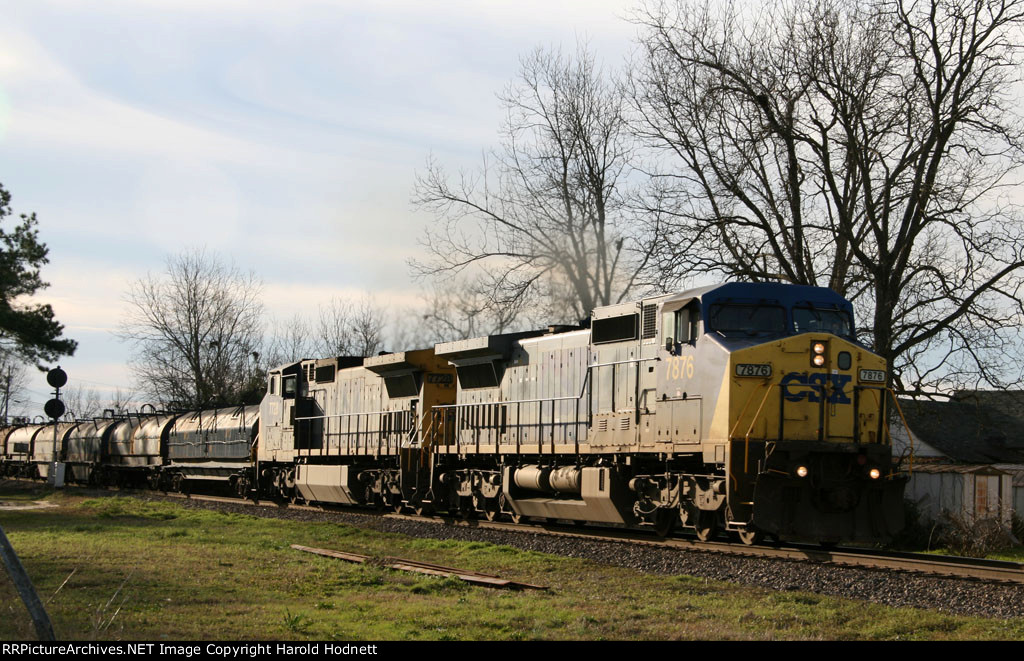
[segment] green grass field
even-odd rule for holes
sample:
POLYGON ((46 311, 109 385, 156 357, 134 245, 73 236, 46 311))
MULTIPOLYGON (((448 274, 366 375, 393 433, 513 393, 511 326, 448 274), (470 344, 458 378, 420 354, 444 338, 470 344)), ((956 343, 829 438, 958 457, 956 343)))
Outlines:
MULTIPOLYGON (((0 512, 0 521, 49 609, 58 637, 66 639, 237 640, 279 639, 380 640, 846 639, 1024 639, 1024 620, 989 620, 894 608, 797 592, 780 593, 683 576, 662 576, 484 543, 426 540, 327 523, 302 523, 219 513, 123 497, 86 498, 41 490, 33 492, 0 489, 0 501, 46 499, 60 506, 48 509, 0 512), (389 555, 493 573, 505 578, 549 586, 549 591, 505 591, 314 556, 290 549, 292 543, 379 556, 389 555)), ((5 574, 0 582, 0 640, 33 638, 33 628, 5 574)))

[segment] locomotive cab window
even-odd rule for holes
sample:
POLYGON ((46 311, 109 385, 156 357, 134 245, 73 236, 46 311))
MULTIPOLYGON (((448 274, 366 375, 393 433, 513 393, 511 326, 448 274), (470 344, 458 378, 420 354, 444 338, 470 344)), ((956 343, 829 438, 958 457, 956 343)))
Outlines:
POLYGON ((288 375, 283 378, 282 393, 282 397, 287 398, 294 398, 296 394, 297 379, 296 375, 288 375))
POLYGON ((825 332, 844 337, 853 337, 853 325, 849 314, 845 310, 804 307, 798 307, 793 310, 794 325, 796 333, 817 332, 825 332))
POLYGON ((663 313, 662 333, 663 343, 667 351, 673 351, 676 345, 694 343, 699 335, 700 319, 700 310, 699 303, 695 301, 680 309, 668 311, 663 313))
POLYGON ((782 306, 761 304, 730 304, 712 304, 709 313, 709 328, 727 337, 738 337, 762 334, 788 334, 788 329, 785 310, 782 306))

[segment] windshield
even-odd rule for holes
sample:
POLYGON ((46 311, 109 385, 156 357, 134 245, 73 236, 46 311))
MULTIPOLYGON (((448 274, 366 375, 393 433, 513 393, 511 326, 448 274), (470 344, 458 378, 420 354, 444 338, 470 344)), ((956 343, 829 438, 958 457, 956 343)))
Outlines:
POLYGON ((810 308, 794 308, 793 313, 795 329, 796 333, 815 332, 825 332, 844 337, 852 337, 852 322, 847 312, 841 310, 810 308))
POLYGON ((782 334, 788 333, 785 311, 781 306, 768 305, 715 304, 710 307, 709 322, 711 329, 719 332, 726 336, 754 335, 763 333, 782 334))

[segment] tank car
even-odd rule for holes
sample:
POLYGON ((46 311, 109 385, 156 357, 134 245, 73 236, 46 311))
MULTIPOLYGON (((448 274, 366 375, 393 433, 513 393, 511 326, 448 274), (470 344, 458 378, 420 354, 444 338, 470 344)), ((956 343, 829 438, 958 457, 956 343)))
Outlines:
POLYGON ((668 528, 679 523, 706 539, 720 529, 733 531, 749 544, 765 532, 782 540, 825 542, 878 542, 902 528, 902 493, 906 479, 893 464, 885 421, 885 361, 855 340, 852 304, 828 289, 793 285, 729 283, 594 310, 588 329, 487 337, 436 345, 436 354, 454 364, 459 379, 456 404, 437 406, 422 445, 432 456, 430 502, 456 502, 459 508, 491 516, 504 512, 512 515, 668 528))
POLYGON ((0 475, 13 477, 26 475, 31 455, 32 441, 36 432, 40 429, 42 425, 13 425, 5 428, 0 436, 3 441, 2 463, 0 463, 0 475))
POLYGON ((114 473, 119 483, 135 486, 147 485, 153 489, 170 487, 170 479, 162 479, 162 467, 168 460, 168 439, 171 427, 179 415, 155 412, 145 416, 129 416, 126 421, 114 428, 109 434, 107 457, 103 467, 107 474, 114 473))
POLYGON ((175 490, 186 490, 189 481, 208 481, 223 482, 238 491, 240 484, 247 484, 252 468, 252 461, 258 433, 258 406, 238 406, 198 411, 181 414, 171 421, 166 434, 166 462, 161 471, 161 481, 175 490))
POLYGON ((50 479, 50 472, 53 462, 63 462, 64 454, 68 436, 76 430, 80 423, 76 422, 58 422, 42 426, 33 436, 31 446, 31 463, 35 465, 35 474, 44 479, 50 479))
POLYGON ((103 484, 107 481, 101 478, 102 467, 108 456, 106 445, 109 433, 120 421, 110 418, 99 418, 81 422, 67 434, 64 446, 63 459, 65 463, 68 481, 83 484, 103 484))

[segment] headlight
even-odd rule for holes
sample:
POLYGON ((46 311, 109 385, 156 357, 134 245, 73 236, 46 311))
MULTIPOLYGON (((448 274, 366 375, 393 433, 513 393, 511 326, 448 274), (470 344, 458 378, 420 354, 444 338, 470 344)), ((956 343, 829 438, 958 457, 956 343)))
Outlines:
POLYGON ((880 478, 881 474, 880 470, 876 468, 872 468, 871 470, 870 468, 869 474, 870 478, 876 480, 880 478))
POLYGON ((811 345, 811 365, 814 367, 822 367, 826 365, 827 343, 823 341, 813 341, 811 345))
POLYGON ((795 472, 797 476, 803 478, 807 476, 808 472, 807 467, 803 466, 798 466, 795 472))

